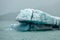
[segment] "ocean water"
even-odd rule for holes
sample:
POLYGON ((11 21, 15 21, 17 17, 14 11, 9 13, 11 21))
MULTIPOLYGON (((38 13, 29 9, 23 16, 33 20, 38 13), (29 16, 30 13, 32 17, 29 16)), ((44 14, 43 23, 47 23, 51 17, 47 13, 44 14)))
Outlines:
POLYGON ((15 15, 11 13, 12 14, 8 14, 1 16, 0 17, 0 40, 60 40, 60 30, 48 31, 32 31, 22 32, 11 29, 9 29, 9 25, 11 24, 18 23, 17 20, 16 22, 14 18, 16 17, 16 13, 15 15))

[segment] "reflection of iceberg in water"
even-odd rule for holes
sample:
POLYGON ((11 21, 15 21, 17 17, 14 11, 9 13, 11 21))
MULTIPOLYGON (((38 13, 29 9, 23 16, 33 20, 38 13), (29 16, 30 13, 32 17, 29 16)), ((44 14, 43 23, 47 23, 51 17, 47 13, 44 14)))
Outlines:
POLYGON ((46 29, 59 28, 58 26, 60 25, 60 19, 57 17, 55 17, 44 12, 36 9, 37 10, 31 9, 24 9, 23 11, 22 9, 16 18, 16 20, 20 23, 11 25, 11 29, 12 28, 16 30, 21 31, 34 30, 41 30, 46 29))

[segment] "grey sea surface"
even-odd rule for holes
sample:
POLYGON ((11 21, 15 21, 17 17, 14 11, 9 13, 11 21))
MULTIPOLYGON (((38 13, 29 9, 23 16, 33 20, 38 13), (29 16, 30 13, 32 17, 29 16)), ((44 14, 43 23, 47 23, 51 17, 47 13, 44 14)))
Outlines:
POLYGON ((32 31, 22 32, 11 29, 9 29, 9 25, 12 24, 17 23, 19 22, 15 21, 16 13, 14 16, 14 13, 10 13, 12 14, 8 14, 0 16, 0 40, 60 40, 60 30, 48 31, 32 31))

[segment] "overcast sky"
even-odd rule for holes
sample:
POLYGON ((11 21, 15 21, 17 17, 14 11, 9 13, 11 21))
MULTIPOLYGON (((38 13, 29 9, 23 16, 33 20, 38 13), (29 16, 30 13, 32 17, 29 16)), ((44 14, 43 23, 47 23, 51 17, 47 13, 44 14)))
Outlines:
POLYGON ((15 12, 19 12, 21 8, 22 9, 29 8, 39 9, 46 12, 51 13, 49 14, 60 16, 60 0, 0 0, 0 15, 2 15, 8 13, 15 12))

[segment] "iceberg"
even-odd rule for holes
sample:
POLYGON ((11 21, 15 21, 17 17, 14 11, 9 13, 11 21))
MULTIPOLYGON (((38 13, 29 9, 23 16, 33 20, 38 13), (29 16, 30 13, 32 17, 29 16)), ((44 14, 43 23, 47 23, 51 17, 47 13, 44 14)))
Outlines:
POLYGON ((49 14, 40 10, 36 9, 31 9, 30 8, 26 9, 20 10, 20 12, 16 18, 16 19, 19 23, 20 24, 15 24, 11 25, 11 29, 12 28, 16 30, 24 31, 31 30, 36 30, 49 29, 50 28, 51 29, 57 27, 55 28, 60 28, 57 26, 60 26, 60 17, 56 17, 49 14), (49 28, 49 26, 50 26, 50 27, 49 28))

